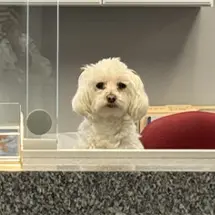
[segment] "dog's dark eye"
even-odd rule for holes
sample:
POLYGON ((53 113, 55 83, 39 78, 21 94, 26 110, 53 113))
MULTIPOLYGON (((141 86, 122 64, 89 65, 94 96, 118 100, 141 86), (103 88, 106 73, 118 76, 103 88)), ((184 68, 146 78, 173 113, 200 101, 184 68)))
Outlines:
POLYGON ((100 82, 96 84, 96 88, 100 89, 104 89, 105 87, 105 86, 104 82, 100 82))
POLYGON ((117 85, 119 90, 120 89, 125 89, 126 88, 126 84, 125 84, 121 82, 120 81, 117 85))

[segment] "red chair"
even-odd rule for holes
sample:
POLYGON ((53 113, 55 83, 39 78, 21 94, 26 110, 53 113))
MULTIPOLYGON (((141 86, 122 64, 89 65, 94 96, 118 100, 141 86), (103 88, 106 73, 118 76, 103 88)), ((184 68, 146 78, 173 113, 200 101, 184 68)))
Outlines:
POLYGON ((141 137, 140 139, 146 149, 215 149, 215 114, 213 113, 196 111, 187 112, 179 113, 163 117, 151 122, 149 125, 147 125, 141 133, 141 137))

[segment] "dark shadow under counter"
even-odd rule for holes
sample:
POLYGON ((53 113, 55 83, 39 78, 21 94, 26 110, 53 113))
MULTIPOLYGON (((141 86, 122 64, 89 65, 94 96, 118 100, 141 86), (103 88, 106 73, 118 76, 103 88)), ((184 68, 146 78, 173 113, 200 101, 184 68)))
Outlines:
POLYGON ((61 172, 31 172, 0 172, 0 214, 7 215, 14 215, 18 214, 27 215, 84 215, 166 215, 210 215, 215 214, 215 173, 209 172, 61 172))

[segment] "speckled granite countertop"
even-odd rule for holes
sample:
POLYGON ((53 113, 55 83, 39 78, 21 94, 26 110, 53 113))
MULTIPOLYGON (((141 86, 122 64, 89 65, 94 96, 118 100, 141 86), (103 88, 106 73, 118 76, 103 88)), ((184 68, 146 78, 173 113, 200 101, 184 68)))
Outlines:
POLYGON ((0 214, 3 215, 96 215, 191 215, 215 215, 215 173, 203 172, 121 172, 27 172, 0 172, 0 214))

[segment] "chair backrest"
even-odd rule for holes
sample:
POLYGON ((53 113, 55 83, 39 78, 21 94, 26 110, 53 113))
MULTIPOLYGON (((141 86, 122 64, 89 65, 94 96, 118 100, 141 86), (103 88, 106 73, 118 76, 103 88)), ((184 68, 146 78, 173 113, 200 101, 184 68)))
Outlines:
POLYGON ((206 112, 194 111, 179 113, 163 117, 156 120, 147 125, 141 133, 141 137, 140 139, 146 149, 215 149, 215 114, 206 112))

